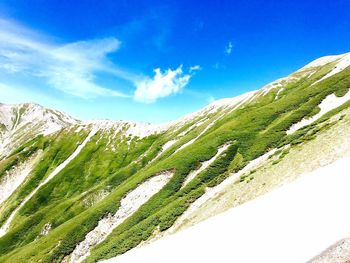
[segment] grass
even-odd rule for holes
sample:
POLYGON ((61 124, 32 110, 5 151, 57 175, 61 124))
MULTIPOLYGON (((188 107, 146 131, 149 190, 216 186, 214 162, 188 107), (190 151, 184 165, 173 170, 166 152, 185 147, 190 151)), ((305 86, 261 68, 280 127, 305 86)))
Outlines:
MULTIPOLYGON (((231 112, 225 108, 207 117, 209 119, 198 127, 192 126, 204 117, 199 117, 177 129, 144 138, 125 138, 121 131, 117 134, 111 146, 109 138, 115 131, 106 131, 97 133, 75 159, 61 172, 35 194, 17 214, 9 232, 0 239, 0 262, 59 262, 66 255, 72 252, 77 243, 83 240, 86 234, 93 229, 106 214, 116 212, 122 197, 129 191, 158 172, 173 169, 175 174, 168 184, 110 234, 106 240, 94 248, 86 262, 94 262, 123 253, 150 237, 158 226, 162 232, 171 227, 178 217, 197 199, 204 194, 206 187, 212 187, 220 183, 231 173, 239 170, 252 160, 272 149, 289 144, 297 145, 312 139, 322 129, 330 129, 330 125, 318 126, 310 125, 288 136, 285 131, 293 124, 308 116, 312 116, 319 111, 318 105, 328 95, 334 93, 338 96, 344 95, 350 84, 350 68, 310 87, 313 82, 326 74, 332 65, 328 65, 309 78, 303 77, 299 80, 287 84, 279 99, 275 100, 276 90, 259 97, 231 112), (231 141, 230 147, 207 168, 183 188, 181 187, 187 175, 198 167, 200 163, 213 157, 220 146, 231 141), (84 200, 102 191, 110 193, 104 198, 91 206, 84 205, 84 200), (195 137, 215 119, 214 125, 189 146, 179 151, 174 152, 181 146, 195 137), (175 137, 179 139, 156 160, 155 159, 163 144, 175 137), (48 235, 35 240, 44 224, 52 223, 52 229, 48 235), (183 131, 188 131, 185 135, 179 136, 183 131)), ((70 130, 66 130, 55 136, 35 139, 33 152, 43 149, 43 159, 35 168, 28 180, 0 208, 0 222, 2 223, 22 200, 56 167, 72 153, 88 132, 75 133, 70 130)), ((32 151, 27 152, 27 146, 17 149, 11 157, 1 162, 0 169, 6 170, 15 165, 16 158, 26 158, 32 151)), ((346 103, 341 107, 330 112, 316 122, 320 124, 350 104, 346 103)), ((256 181, 256 174, 252 173, 240 179, 247 184, 256 181)), ((289 153, 284 149, 279 156, 279 162, 289 153)))

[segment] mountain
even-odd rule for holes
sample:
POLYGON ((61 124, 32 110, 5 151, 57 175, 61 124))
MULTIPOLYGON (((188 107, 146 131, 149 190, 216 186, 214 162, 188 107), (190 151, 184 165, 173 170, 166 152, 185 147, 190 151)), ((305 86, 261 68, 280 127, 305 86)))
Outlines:
POLYGON ((350 214, 343 208, 347 207, 350 194, 348 187, 350 180, 348 172, 350 156, 305 174, 296 180, 252 201, 218 215, 185 230, 138 249, 132 250, 119 257, 103 261, 104 263, 159 262, 237 262, 243 263, 258 262, 282 262, 286 263, 305 262, 328 262, 348 262, 350 254, 349 245, 350 239, 338 240, 339 236, 349 235, 350 231, 349 221, 350 214), (326 248, 333 243, 337 244, 319 255, 319 248, 326 248), (173 253, 175 248, 182 253, 173 253), (328 191, 331 189, 338 189, 335 191, 328 191))
MULTIPOLYGON (((350 53, 325 57, 316 60, 288 76, 273 82, 258 90, 233 98, 216 101, 199 111, 172 122, 161 125, 105 120, 82 122, 57 111, 46 109, 36 104, 0 105, 1 148, 0 152, 0 262, 97 262, 115 257, 128 251, 132 258, 133 248, 146 245, 160 238, 189 227, 218 214, 223 217, 249 204, 250 199, 259 204, 266 193, 284 201, 283 196, 274 193, 278 188, 321 168, 334 163, 350 155, 350 101, 350 53)), ((234 236, 236 230, 229 225, 213 223, 210 229, 229 229, 234 236)), ((326 250, 325 243, 320 243, 307 253, 326 250)), ((193 251, 199 251, 204 243, 199 242, 193 251)), ((338 240, 324 239, 330 246, 338 240)), ((267 259, 262 262, 275 262, 267 259)), ((206 222, 215 222, 214 218, 206 222)), ((322 230, 318 237, 322 239, 322 230)))
POLYGON ((77 120, 61 112, 48 109, 36 104, 26 103, 25 104, 11 105, 0 104, 0 157, 7 154, 23 144, 25 142, 39 135, 39 134, 48 135, 64 128, 66 128, 79 123, 77 120))

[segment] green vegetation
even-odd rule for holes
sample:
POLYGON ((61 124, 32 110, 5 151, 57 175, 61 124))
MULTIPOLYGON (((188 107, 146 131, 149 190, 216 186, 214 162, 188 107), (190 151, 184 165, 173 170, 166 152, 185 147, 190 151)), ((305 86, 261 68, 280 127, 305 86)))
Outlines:
MULTIPOLYGON (((318 114, 320 102, 330 94, 334 93, 338 96, 343 96, 350 87, 350 68, 339 73, 310 87, 312 83, 324 76, 330 70, 332 65, 325 65, 309 78, 303 77, 299 71, 293 76, 299 76, 298 80, 284 83, 284 89, 275 100, 278 89, 274 89, 265 95, 261 95, 234 110, 224 108, 205 116, 200 116, 175 129, 143 138, 127 137, 120 130, 116 135, 114 130, 100 131, 88 142, 79 155, 48 183, 39 190, 18 212, 8 233, 0 239, 0 262, 58 262, 73 251, 76 245, 84 239, 86 234, 97 226, 99 220, 109 213, 115 213, 118 209, 120 201, 125 194, 147 179, 164 170, 174 170, 174 176, 166 186, 112 232, 105 241, 93 248, 87 262, 93 262, 121 254, 149 238, 156 229, 163 231, 171 227, 179 216, 197 199, 204 194, 207 187, 212 187, 220 183, 232 173, 242 169, 247 163, 274 148, 281 148, 275 155, 278 159, 273 159, 272 164, 277 164, 288 154, 289 148, 282 148, 287 145, 297 145, 312 139, 323 129, 329 129, 332 124, 324 122, 342 109, 350 106, 349 102, 325 115, 315 123, 287 136, 286 131, 290 126, 304 118, 318 114), (223 153, 208 167, 184 187, 182 185, 187 175, 199 167, 201 162, 211 159, 216 153, 218 148, 226 143, 230 143, 228 149, 223 153), (47 236, 38 237, 43 226, 49 221, 52 225, 52 229, 47 236), (155 159, 164 144, 174 138, 178 139, 171 147, 155 159), (197 138, 190 146, 177 151, 181 145, 197 138), (96 196, 102 192, 109 194, 101 200, 97 200, 96 196), (208 125, 212 125, 205 133, 196 138, 208 125), (90 200, 87 206, 85 200, 90 200)), ((87 128, 76 134, 71 128, 57 134, 47 137, 40 136, 16 150, 7 159, 0 161, 0 178, 9 169, 38 151, 43 150, 41 162, 34 169, 27 180, 0 208, 0 225, 32 190, 74 151, 87 135, 87 128)), ((240 182, 248 184, 255 179, 255 171, 240 177, 240 182)))

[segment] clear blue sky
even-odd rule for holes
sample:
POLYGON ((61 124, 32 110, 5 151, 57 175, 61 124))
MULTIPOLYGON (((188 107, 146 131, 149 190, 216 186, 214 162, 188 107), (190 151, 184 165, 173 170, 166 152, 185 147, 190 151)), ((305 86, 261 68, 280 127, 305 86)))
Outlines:
POLYGON ((296 1, 243 0, 239 1, 180 0, 166 1, 100 0, 96 1, 82 0, 1 0, 0 5, 0 101, 8 103, 31 101, 64 111, 81 119, 105 118, 157 122, 162 122, 175 119, 185 114, 199 109, 215 99, 235 96, 261 87, 270 81, 288 74, 320 56, 350 52, 350 0, 324 1, 320 0, 296 1))

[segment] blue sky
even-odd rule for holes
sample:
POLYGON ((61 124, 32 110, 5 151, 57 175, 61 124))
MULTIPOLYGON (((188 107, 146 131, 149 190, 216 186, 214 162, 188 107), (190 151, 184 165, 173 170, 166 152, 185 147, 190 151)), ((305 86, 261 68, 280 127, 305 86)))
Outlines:
POLYGON ((0 101, 6 103, 33 102, 64 111, 77 118, 86 119, 104 118, 156 122, 169 121, 201 108, 216 99, 235 96, 248 91, 257 89, 271 81, 289 74, 317 57, 350 52, 350 0, 319 1, 271 1, 267 0, 223 1, 165 0, 159 1, 109 0, 90 1, 46 0, 0 0, 0 101))

